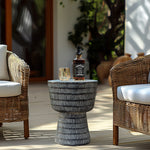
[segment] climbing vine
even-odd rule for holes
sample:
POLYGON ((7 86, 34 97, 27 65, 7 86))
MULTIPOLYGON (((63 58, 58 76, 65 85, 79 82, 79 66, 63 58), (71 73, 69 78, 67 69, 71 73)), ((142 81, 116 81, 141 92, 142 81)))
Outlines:
MULTIPOLYGON (((93 71, 101 61, 105 60, 109 60, 112 59, 113 55, 115 54, 119 56, 123 54, 124 50, 124 28, 125 4, 125 0, 80 0, 80 3, 79 10, 81 14, 77 19, 77 23, 74 25, 73 30, 68 33, 68 39, 72 42, 75 47, 78 45, 86 46, 88 50, 87 52, 87 56, 90 64, 90 75, 91 75, 93 71), (83 38, 89 35, 89 39, 88 43, 83 43, 83 38)), ((61 1, 59 5, 63 5, 63 1, 61 1)), ((74 1, 78 1, 76 0, 71 0, 74 1)))

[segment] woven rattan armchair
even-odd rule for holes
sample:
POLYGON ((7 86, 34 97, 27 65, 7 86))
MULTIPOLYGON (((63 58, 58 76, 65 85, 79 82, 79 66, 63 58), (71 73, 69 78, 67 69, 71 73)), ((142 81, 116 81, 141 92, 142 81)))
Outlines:
POLYGON ((29 75, 30 69, 29 71, 29 66, 21 59, 16 55, 13 53, 9 51, 7 51, 7 58, 8 70, 10 81, 12 81, 17 82, 21 84, 21 94, 17 96, 7 97, 0 97, 0 124, 2 127, 2 123, 7 122, 14 122, 23 121, 24 123, 24 136, 26 140, 29 136, 29 132, 28 113, 28 89, 29 75))
POLYGON ((150 68, 150 55, 148 55, 144 57, 136 60, 131 60, 127 62, 123 63, 120 64, 113 67, 110 72, 111 74, 112 81, 113 99, 113 143, 114 145, 118 145, 119 132, 118 131, 119 127, 125 128, 132 131, 139 132, 146 134, 150 134, 150 104, 134 103, 135 102, 123 101, 117 98, 117 89, 119 86, 128 85, 148 84, 148 79, 150 68))

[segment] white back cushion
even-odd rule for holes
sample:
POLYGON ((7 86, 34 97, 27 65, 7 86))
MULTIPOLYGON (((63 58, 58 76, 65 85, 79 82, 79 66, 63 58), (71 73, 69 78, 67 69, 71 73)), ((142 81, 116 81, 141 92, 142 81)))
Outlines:
POLYGON ((0 44, 0 80, 9 80, 9 77, 7 67, 6 57, 7 45, 4 45, 0 44))

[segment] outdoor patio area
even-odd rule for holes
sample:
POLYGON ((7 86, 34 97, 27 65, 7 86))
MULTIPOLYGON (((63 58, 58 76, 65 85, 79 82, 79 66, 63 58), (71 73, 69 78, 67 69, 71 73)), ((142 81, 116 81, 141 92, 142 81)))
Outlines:
POLYGON ((113 139, 112 128, 112 102, 113 104, 112 95, 112 89, 107 83, 103 85, 98 85, 96 98, 95 105, 93 109, 87 113, 88 123, 89 128, 91 137, 91 141, 88 145, 78 146, 65 146, 55 143, 55 136, 57 125, 58 116, 58 112, 54 111, 51 107, 47 83, 33 83, 29 85, 29 112, 30 136, 28 140, 23 139, 23 122, 15 123, 5 123, 1 129, 0 127, 0 149, 5 150, 31 150, 29 149, 38 150, 61 150, 59 149, 68 150, 72 149, 75 150, 80 149, 87 150, 91 149, 92 150, 99 150, 122 149, 120 150, 129 149, 134 149, 138 150, 145 149, 150 149, 150 136, 137 133, 129 131, 124 129, 120 129, 119 146, 112 146, 113 139))

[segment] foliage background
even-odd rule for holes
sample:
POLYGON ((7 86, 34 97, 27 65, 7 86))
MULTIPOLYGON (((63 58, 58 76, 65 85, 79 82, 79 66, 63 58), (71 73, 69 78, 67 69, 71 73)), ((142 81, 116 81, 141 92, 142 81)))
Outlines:
MULTIPOLYGON (((108 61, 112 59, 116 56, 118 56, 123 55, 124 51, 124 29, 125 7, 125 0, 80 0, 80 3, 79 10, 81 14, 77 19, 77 23, 74 25, 73 30, 68 33, 68 38, 74 45, 76 48, 78 44, 79 45, 87 48, 87 56, 89 61, 90 73, 90 77, 92 78, 93 71, 95 75, 95 70, 97 66, 98 65, 103 61, 108 61), (89 35, 89 39, 88 43, 83 43, 83 38, 89 35)), ((64 7, 63 2, 61 0, 60 4, 64 7)), ((78 1, 76 0, 71 0, 74 1, 78 1)))

